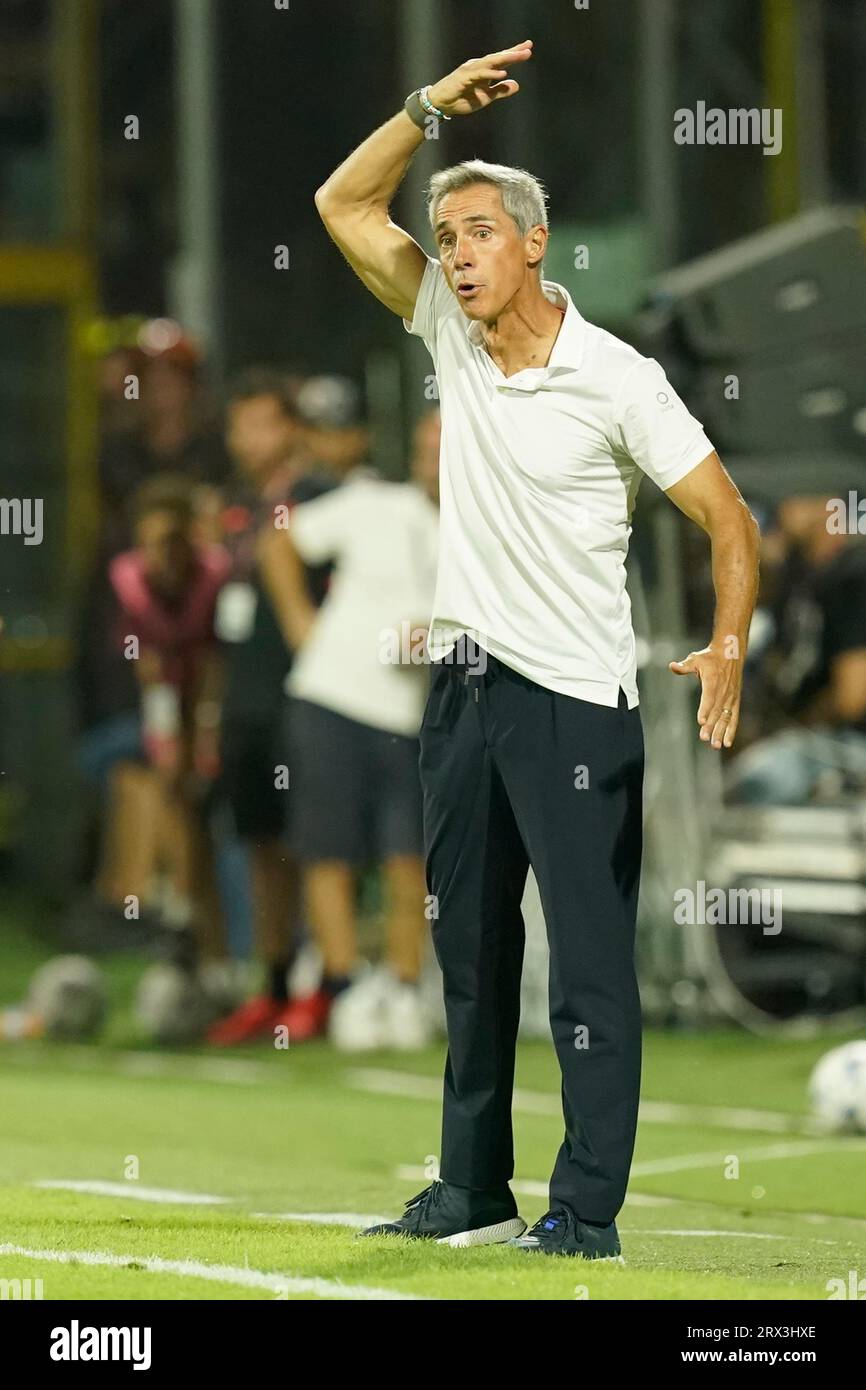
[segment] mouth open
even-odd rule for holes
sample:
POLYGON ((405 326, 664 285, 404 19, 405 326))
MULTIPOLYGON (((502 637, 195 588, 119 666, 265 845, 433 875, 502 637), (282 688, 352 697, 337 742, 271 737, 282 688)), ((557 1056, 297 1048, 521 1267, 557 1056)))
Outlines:
POLYGON ((466 281, 458 283, 457 292, 461 299, 469 299, 475 296, 484 286, 466 281))

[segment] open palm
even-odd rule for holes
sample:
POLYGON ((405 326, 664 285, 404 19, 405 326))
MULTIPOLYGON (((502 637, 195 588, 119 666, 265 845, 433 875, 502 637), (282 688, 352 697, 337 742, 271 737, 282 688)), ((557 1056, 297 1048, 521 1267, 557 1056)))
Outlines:
POLYGON ((470 59, 429 89, 429 100, 447 116, 469 115, 500 99, 512 96, 519 90, 519 83, 508 79, 508 67, 513 64, 527 61, 532 55, 532 41, 528 40, 511 48, 476 59, 470 59))

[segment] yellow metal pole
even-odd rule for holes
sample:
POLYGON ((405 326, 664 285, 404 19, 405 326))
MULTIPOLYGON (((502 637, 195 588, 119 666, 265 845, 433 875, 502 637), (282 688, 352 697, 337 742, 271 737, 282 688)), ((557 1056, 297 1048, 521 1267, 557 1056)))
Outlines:
POLYGON ((60 241, 81 255, 80 294, 69 302, 66 362, 67 402, 67 493, 66 563, 71 576, 77 580, 85 574, 96 535, 99 510, 97 467, 98 415, 94 364, 85 355, 83 342, 85 322, 95 313, 95 274, 93 268, 96 240, 99 135, 97 78, 99 8, 95 0, 55 0, 52 9, 52 81, 61 194, 60 241))
MULTIPOLYGON (((84 327, 94 314, 95 290, 92 264, 88 257, 70 249, 58 247, 0 246, 0 304, 31 308, 58 307, 65 315, 66 362, 57 365, 66 372, 67 398, 66 462, 67 466, 67 511, 63 578, 76 581, 84 575, 95 533, 96 513, 95 467, 97 417, 93 365, 85 349, 84 327)), ((71 648, 67 639, 51 638, 37 648, 20 646, 0 630, 0 673, 61 669, 68 664, 71 648)))
POLYGON ((81 250, 91 250, 95 244, 99 139, 97 70, 98 54, 98 10, 94 0, 54 0, 51 15, 51 80, 59 179, 62 197, 59 224, 59 239, 77 246, 81 250))
POLYGON ((782 110, 782 147, 777 155, 765 157, 767 210, 771 221, 783 220, 794 215, 800 208, 800 186, 798 156, 797 50, 799 15, 799 0, 763 0, 764 101, 769 108, 782 110))

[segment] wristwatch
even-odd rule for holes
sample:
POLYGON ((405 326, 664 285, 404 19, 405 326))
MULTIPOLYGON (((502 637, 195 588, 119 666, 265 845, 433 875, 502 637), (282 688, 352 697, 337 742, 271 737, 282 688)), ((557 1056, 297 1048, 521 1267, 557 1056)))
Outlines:
POLYGON ((433 117, 439 120, 450 120, 451 118, 435 107, 429 99, 429 85, 410 93, 404 104, 404 108, 414 123, 422 130, 426 128, 428 120, 433 117))

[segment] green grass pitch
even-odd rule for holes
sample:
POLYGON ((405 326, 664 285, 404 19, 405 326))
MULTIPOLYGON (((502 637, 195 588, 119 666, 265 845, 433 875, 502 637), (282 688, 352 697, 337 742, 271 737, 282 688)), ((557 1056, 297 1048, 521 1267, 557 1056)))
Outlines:
MULTIPOLYGON (((339 1056, 322 1043, 279 1052, 268 1045, 232 1051, 156 1052, 136 1044, 129 1030, 128 993, 137 968, 128 959, 109 968, 119 998, 106 1038, 97 1046, 0 1043, 3 1122, 0 1138, 0 1280, 41 1280, 41 1296, 47 1299, 492 1299, 827 1300, 828 1281, 866 1275, 866 1138, 815 1134, 804 1112, 805 1080, 818 1055, 842 1039, 760 1040, 734 1032, 695 1035, 646 1033, 642 1114, 628 1199, 618 1219, 624 1262, 600 1264, 530 1255, 501 1246, 459 1251, 422 1242, 355 1240, 356 1220, 401 1212, 403 1201, 424 1186, 438 1148, 443 1047, 412 1055, 339 1056)), ((546 1182, 562 1133, 557 1066, 551 1044, 531 1043, 519 1047, 515 1105, 516 1167, 514 1186, 522 1216, 531 1223, 546 1209, 546 1182)), ((10 999, 35 962, 6 935, 5 995, 10 999)))

